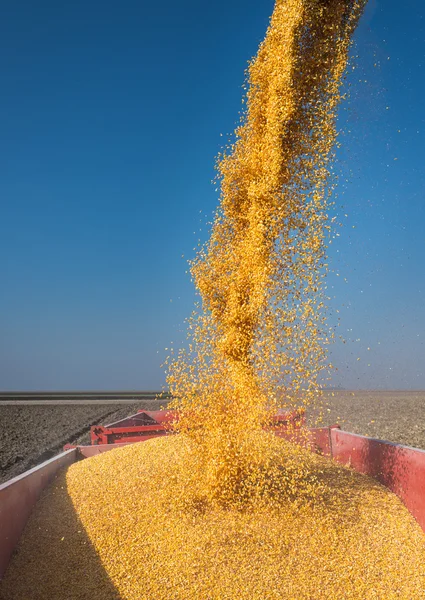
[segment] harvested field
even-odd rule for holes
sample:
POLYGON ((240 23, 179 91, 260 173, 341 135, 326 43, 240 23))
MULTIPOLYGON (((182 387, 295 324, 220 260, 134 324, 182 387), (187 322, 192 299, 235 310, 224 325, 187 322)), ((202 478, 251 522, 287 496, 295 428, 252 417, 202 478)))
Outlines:
POLYGON ((134 413, 140 408, 155 410, 161 403, 152 399, 141 403, 121 404, 85 404, 80 401, 74 404, 26 404, 22 402, 18 405, 0 405, 0 482, 7 480, 48 459, 60 452, 66 443, 89 443, 89 431, 91 425, 110 423, 134 413))
MULTIPOLYGON (((161 402, 151 399, 113 404, 111 399, 103 403, 101 399, 75 400, 73 404, 68 404, 69 400, 63 399, 54 404, 27 404, 23 401, 13 405, 0 404, 0 482, 15 476, 58 453, 66 443, 89 443, 89 425, 112 422, 134 413, 139 409, 154 410, 160 408, 161 402)), ((325 424, 339 423, 343 429, 357 433, 425 449, 425 391, 336 391, 327 393, 324 420, 325 424)))
POLYGON ((342 391, 327 392, 325 400, 324 419, 324 425, 339 423, 342 429, 363 435, 419 448, 425 449, 425 391, 342 391))

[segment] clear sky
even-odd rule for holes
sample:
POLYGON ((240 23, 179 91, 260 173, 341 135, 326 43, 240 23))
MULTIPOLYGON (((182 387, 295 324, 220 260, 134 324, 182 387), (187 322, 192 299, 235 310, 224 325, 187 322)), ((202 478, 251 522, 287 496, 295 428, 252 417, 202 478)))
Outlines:
MULTIPOLYGON (((77 0, 73 2, 10 0, 2 3, 0 23, 0 389, 158 389, 164 382, 164 373, 160 366, 172 341, 176 347, 184 340, 184 320, 192 310, 194 295, 186 264, 200 239, 205 240, 218 197, 211 182, 215 156, 239 117, 244 69, 263 38, 274 1, 232 0, 163 2, 77 0)), ((331 321, 345 340, 336 342, 331 356, 338 369, 333 384, 351 388, 425 389, 425 4, 419 0, 371 0, 356 35, 356 68, 348 75, 350 98, 341 111, 339 123, 344 132, 336 169, 340 176, 335 214, 343 223, 329 250, 333 270, 327 286, 331 296, 331 321)))

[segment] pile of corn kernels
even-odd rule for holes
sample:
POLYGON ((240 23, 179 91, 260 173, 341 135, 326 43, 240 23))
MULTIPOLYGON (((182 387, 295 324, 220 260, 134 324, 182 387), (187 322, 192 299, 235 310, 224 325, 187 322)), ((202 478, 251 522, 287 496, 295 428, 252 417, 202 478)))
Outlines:
POLYGON ((372 480, 270 434, 255 435, 252 444, 262 448, 262 460, 243 475, 239 496, 225 506, 205 498, 206 485, 203 467, 192 440, 184 435, 169 436, 117 449, 75 464, 59 477, 37 506, 0 591, 3 600, 73 600, 89 598, 133 600, 212 599, 250 600, 281 599, 289 600, 392 599, 418 600, 425 597, 425 538, 418 525, 395 495, 372 480))

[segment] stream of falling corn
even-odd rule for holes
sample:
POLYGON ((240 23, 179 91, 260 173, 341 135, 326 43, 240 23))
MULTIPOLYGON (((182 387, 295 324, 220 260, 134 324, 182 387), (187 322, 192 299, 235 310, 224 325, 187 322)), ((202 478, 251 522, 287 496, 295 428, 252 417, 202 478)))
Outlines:
POLYGON ((0 590, 3 600, 69 600, 80 599, 169 600, 173 599, 228 600, 425 599, 425 537, 414 519, 394 495, 372 480, 263 430, 263 426, 278 409, 310 404, 318 395, 318 377, 326 362, 327 337, 323 309, 332 150, 336 140, 335 117, 352 33, 364 4, 363 0, 277 0, 267 35, 248 71, 246 109, 232 146, 218 159, 221 199, 209 242, 192 263, 192 274, 200 295, 200 308, 190 321, 190 348, 170 364, 168 381, 180 419, 174 426, 180 433, 120 448, 70 466, 44 494, 32 516, 0 590))
POLYGON ((217 160, 218 181, 221 185, 221 197, 210 238, 192 263, 191 273, 200 297, 199 308, 190 319, 188 351, 182 351, 169 367, 168 387, 177 400, 171 405, 179 411, 179 430, 192 438, 205 459, 206 494, 210 498, 225 502, 240 494, 241 482, 256 460, 262 460, 264 447, 255 459, 251 436, 280 409, 300 408, 310 405, 320 397, 320 374, 326 371, 328 335, 324 306, 327 273, 326 250, 330 231, 329 200, 333 182, 330 176, 330 165, 337 136, 335 120, 351 37, 366 0, 277 0, 266 37, 248 70, 246 104, 234 141, 217 160))

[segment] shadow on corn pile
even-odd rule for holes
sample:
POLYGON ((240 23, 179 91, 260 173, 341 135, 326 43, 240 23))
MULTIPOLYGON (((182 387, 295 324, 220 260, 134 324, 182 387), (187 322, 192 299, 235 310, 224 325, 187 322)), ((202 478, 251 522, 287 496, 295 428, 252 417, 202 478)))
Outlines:
POLYGON ((20 542, 12 558, 11 564, 0 584, 0 600, 9 600, 80 600, 87 598, 103 598, 109 600, 120 600, 121 597, 105 571, 95 550, 77 516, 70 498, 61 488, 66 488, 65 472, 61 472, 42 495, 29 520, 20 542), (47 505, 49 514, 48 523, 45 518, 47 505))

